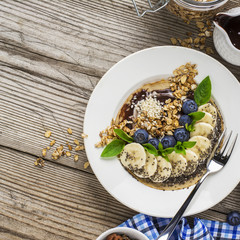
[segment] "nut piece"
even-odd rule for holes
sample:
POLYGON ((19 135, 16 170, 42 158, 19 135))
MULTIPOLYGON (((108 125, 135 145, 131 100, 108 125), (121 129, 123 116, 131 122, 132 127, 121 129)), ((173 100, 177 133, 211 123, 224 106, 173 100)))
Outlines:
POLYGON ((203 29, 205 25, 204 24, 203 22, 196 22, 196 26, 201 29, 203 29))
POLYGON ((75 138, 74 142, 76 145, 80 145, 79 141, 76 139, 75 138))
POLYGON ((51 147, 47 146, 47 150, 50 150, 50 148, 51 147))
POLYGON ((71 155, 72 154, 68 151, 66 151, 66 156, 70 157, 71 155))
POLYGON ((211 47, 207 47, 206 49, 206 53, 209 54, 214 54, 214 52, 212 48, 211 47))
POLYGON ((72 146, 67 142, 68 149, 71 151, 72 150, 72 146))
POLYGON ((44 167, 44 165, 45 161, 41 158, 37 158, 35 162, 34 161, 34 165, 40 167, 44 167))
POLYGON ((89 167, 90 163, 89 162, 85 162, 84 165, 84 169, 87 169, 89 167))
POLYGON ((170 38, 171 41, 173 45, 176 45, 177 43, 177 39, 175 38, 170 38))
POLYGON ((83 138, 87 138, 89 136, 86 134, 82 133, 81 136, 83 138))
POLYGON ((42 150, 42 156, 45 157, 47 152, 47 149, 45 148, 43 149, 42 150))
POLYGON ((56 142, 56 140, 52 140, 50 143, 50 146, 53 146, 56 142))
POLYGON ((51 135, 51 131, 46 131, 44 136, 47 138, 49 138, 51 135))
POLYGON ((79 158, 79 155, 74 155, 74 161, 77 162, 79 158))
POLYGON ((75 147, 75 151, 79 151, 84 150, 84 146, 83 145, 79 145, 75 147))
POLYGON ((72 129, 70 128, 68 128, 67 131, 69 134, 72 134, 72 129))
POLYGON ((63 155, 64 155, 63 149, 63 145, 60 145, 60 146, 56 148, 56 149, 52 154, 52 159, 56 160, 62 156, 63 155))

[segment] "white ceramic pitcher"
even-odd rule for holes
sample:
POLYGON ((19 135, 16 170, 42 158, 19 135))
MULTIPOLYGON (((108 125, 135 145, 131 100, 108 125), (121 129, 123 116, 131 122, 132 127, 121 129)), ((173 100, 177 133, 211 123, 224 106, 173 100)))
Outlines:
MULTIPOLYGON (((240 66, 240 50, 233 45, 227 33, 222 27, 218 25, 218 23, 214 21, 215 29, 214 27, 213 38, 214 44, 216 49, 220 56, 228 62, 234 65, 240 66)), ((234 17, 236 16, 240 16, 240 7, 236 7, 226 12, 217 13, 219 14, 223 14, 234 17)))

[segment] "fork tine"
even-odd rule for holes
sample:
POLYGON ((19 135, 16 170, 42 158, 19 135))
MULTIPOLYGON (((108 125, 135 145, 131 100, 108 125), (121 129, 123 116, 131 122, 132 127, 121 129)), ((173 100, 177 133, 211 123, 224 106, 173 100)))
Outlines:
POLYGON ((232 130, 224 142, 220 152, 220 157, 222 157, 226 149, 231 137, 232 133, 232 130))
POLYGON ((226 158, 226 161, 229 159, 232 153, 236 143, 238 136, 238 134, 236 134, 236 136, 230 147, 227 152, 227 154, 225 158, 226 158))
POLYGON ((215 150, 217 150, 219 147, 221 143, 223 138, 226 134, 226 129, 227 131, 226 127, 221 134, 215 146, 215 150))

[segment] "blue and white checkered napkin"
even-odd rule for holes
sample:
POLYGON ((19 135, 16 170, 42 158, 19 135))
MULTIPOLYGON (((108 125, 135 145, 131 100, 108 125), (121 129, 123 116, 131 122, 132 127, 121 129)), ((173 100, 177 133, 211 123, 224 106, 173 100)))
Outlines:
MULTIPOLYGON (((191 229, 188 224, 186 218, 182 218, 170 239, 171 240, 231 240, 235 240, 240 239, 240 226, 232 226, 227 223, 223 223, 216 221, 212 221, 195 218, 194 223, 194 228, 191 229)), ((142 214, 138 214, 133 217, 120 225, 120 227, 127 227, 134 228, 140 231, 146 235, 150 240, 156 239, 170 221, 172 219, 166 218, 158 218, 149 216, 142 214)))

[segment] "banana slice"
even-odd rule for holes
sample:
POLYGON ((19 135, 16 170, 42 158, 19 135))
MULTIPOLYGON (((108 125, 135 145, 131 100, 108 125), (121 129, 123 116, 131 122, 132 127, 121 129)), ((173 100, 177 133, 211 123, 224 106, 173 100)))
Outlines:
POLYGON ((198 157, 199 164, 200 163, 204 162, 204 161, 209 154, 210 153, 211 145, 211 141, 207 138, 203 136, 194 136, 189 139, 189 141, 196 141, 196 142, 195 146, 191 148, 191 151, 195 152, 198 157))
POLYGON ((189 149, 186 150, 186 155, 183 156, 186 158, 187 162, 187 166, 185 172, 184 170, 184 175, 190 175, 194 172, 195 172, 196 169, 198 165, 198 158, 197 154, 189 149))
POLYGON ((208 123, 201 122, 199 123, 194 124, 194 127, 196 129, 192 132, 190 132, 190 137, 197 136, 211 137, 213 133, 213 127, 208 123))
POLYGON ((177 177, 182 175, 185 171, 187 167, 187 162, 186 158, 182 156, 183 155, 176 153, 174 150, 172 153, 168 155, 169 160, 172 166, 172 170, 171 177, 177 177))
POLYGON ((146 163, 146 155, 144 147, 141 144, 137 143, 130 143, 125 146, 119 157, 120 160, 124 167, 128 168, 132 170, 139 169, 143 167, 146 163))
POLYGON ((207 112, 211 114, 215 120, 216 118, 217 120, 217 111, 215 107, 210 103, 206 103, 208 104, 205 104, 199 107, 198 110, 199 111, 207 112))
POLYGON ((141 178, 148 178, 153 175, 154 175, 157 169, 157 161, 154 155, 147 152, 146 153, 146 164, 140 169, 136 169, 134 172, 135 175, 141 178))
POLYGON ((159 156, 157 158, 157 170, 155 174, 151 176, 150 175, 150 179, 154 182, 163 182, 167 180, 170 176, 171 175, 172 167, 171 163, 164 159, 163 157, 159 156))
POLYGON ((202 122, 208 123, 209 124, 213 127, 217 126, 216 125, 216 118, 213 117, 213 115, 207 112, 201 111, 205 113, 205 115, 201 120, 197 121, 197 123, 202 122))

